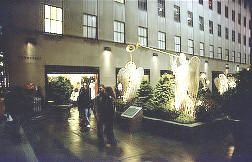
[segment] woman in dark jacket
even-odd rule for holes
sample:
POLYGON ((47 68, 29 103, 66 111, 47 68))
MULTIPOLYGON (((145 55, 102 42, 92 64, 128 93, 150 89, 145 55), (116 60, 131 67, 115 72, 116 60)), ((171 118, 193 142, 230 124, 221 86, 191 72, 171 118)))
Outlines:
POLYGON ((115 95, 112 88, 111 87, 107 87, 105 88, 102 84, 99 89, 99 93, 94 102, 94 113, 96 117, 97 127, 97 134, 98 140, 100 145, 103 146, 105 145, 104 138, 104 133, 107 139, 107 143, 113 145, 111 146, 116 146, 117 143, 115 137, 114 138, 113 126, 115 110, 115 106, 114 102, 115 98, 115 95))

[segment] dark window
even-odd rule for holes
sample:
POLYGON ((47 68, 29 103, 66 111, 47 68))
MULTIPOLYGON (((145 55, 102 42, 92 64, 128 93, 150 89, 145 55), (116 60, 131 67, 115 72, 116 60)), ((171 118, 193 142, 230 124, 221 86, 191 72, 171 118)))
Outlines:
POLYGON ((235 12, 236 11, 232 10, 232 21, 236 22, 235 21, 235 12))
POLYGON ((221 2, 219 1, 217 1, 217 10, 218 14, 221 14, 221 2))
POLYGON ((221 37, 221 25, 218 24, 218 36, 221 37))
POLYGON ((199 29, 202 31, 204 31, 204 18, 200 16, 199 17, 199 29))
POLYGON ((160 76, 164 75, 169 74, 173 75, 173 72, 170 70, 160 70, 160 76))
POLYGON ((228 8, 229 7, 225 6, 225 17, 228 18, 228 8))
POLYGON ((213 0, 209 0, 209 9, 211 9, 212 11, 213 7, 213 0))
POLYGON ((244 7, 246 10, 247 6, 247 1, 246 0, 242 2, 244 2, 244 7))
POLYGON ((238 42, 240 45, 241 41, 241 35, 242 34, 238 33, 238 42))
POLYGON ((236 31, 232 30, 232 41, 235 42, 235 32, 236 31))
POLYGON ((174 5, 174 19, 176 22, 180 22, 180 7, 176 5, 174 5))
POLYGON ((251 21, 250 19, 249 21, 249 28, 250 30, 252 26, 251 21))
POLYGON ((203 0, 199 0, 199 4, 203 5, 203 0))
POLYGON ((190 11, 188 11, 188 26, 191 26, 192 28, 193 24, 193 13, 190 11))
POLYGON ((235 2, 235 0, 231 0, 234 2, 235 2))
POLYGON ((241 0, 238 0, 238 4, 241 5, 241 0))
POLYGON ((238 24, 241 24, 241 15, 242 14, 238 13, 238 24))
POLYGON ((209 33, 212 34, 213 34, 213 21, 210 21, 209 19, 209 33))
POLYGON ((225 38, 228 39, 229 39, 229 32, 228 28, 225 28, 225 38))
POLYGON ((138 7, 139 9, 147 11, 147 0, 138 0, 138 7))
POLYGON ((243 39, 243 44, 246 45, 246 36, 244 34, 243 39))
POLYGON ((225 49, 225 59, 228 60, 229 60, 229 49, 225 49))
POLYGON ((244 26, 245 28, 247 23, 246 22, 246 17, 244 17, 244 26))
POLYGON ((158 15, 162 17, 165 17, 165 0, 158 0, 158 15))

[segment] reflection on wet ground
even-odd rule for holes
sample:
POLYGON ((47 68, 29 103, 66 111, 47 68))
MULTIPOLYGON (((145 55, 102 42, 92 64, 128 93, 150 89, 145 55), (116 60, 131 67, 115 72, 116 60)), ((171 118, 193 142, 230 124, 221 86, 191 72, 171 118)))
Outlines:
POLYGON ((228 162, 234 149, 232 142, 232 137, 228 134, 224 136, 211 139, 202 139, 191 141, 182 141, 167 137, 163 137, 150 133, 141 131, 133 133, 128 132, 117 125, 115 129, 115 133, 116 137, 119 142, 117 147, 111 147, 99 148, 97 144, 95 120, 92 116, 91 121, 91 126, 90 131, 83 127, 77 108, 71 108, 70 110, 64 109, 54 110, 56 111, 50 111, 46 118, 42 118, 39 120, 35 120, 28 123, 24 126, 26 133, 35 152, 40 162, 41 161, 118 161, 129 162, 136 161, 156 161, 179 162, 228 162))

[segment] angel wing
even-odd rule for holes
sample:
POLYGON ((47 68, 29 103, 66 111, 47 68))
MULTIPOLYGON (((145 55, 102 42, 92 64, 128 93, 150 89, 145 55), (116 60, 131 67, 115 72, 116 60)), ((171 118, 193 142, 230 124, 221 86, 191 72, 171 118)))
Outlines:
POLYGON ((189 80, 188 89, 188 93, 191 98, 195 101, 197 97, 199 85, 200 67, 200 59, 198 57, 194 56, 190 59, 189 66, 189 74, 188 79, 189 77, 188 82, 189 80))

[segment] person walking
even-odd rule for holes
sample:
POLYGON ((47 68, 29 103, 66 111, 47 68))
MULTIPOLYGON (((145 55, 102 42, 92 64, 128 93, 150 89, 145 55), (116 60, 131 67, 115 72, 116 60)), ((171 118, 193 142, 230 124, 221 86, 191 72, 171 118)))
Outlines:
POLYGON ((105 88, 105 86, 104 85, 100 85, 99 89, 99 93, 94 100, 94 112, 96 120, 97 126, 97 132, 98 142, 100 146, 105 146, 104 134, 106 136, 107 144, 109 144, 112 146, 116 146, 117 144, 114 134, 113 130, 113 126, 115 110, 115 106, 114 102, 115 98, 115 95, 112 88, 110 87, 105 88))
POLYGON ((89 119, 91 114, 90 113, 91 96, 89 89, 86 83, 84 83, 80 90, 78 98, 78 103, 79 117, 83 118, 84 120, 84 126, 89 128, 90 126, 90 119, 89 119))

